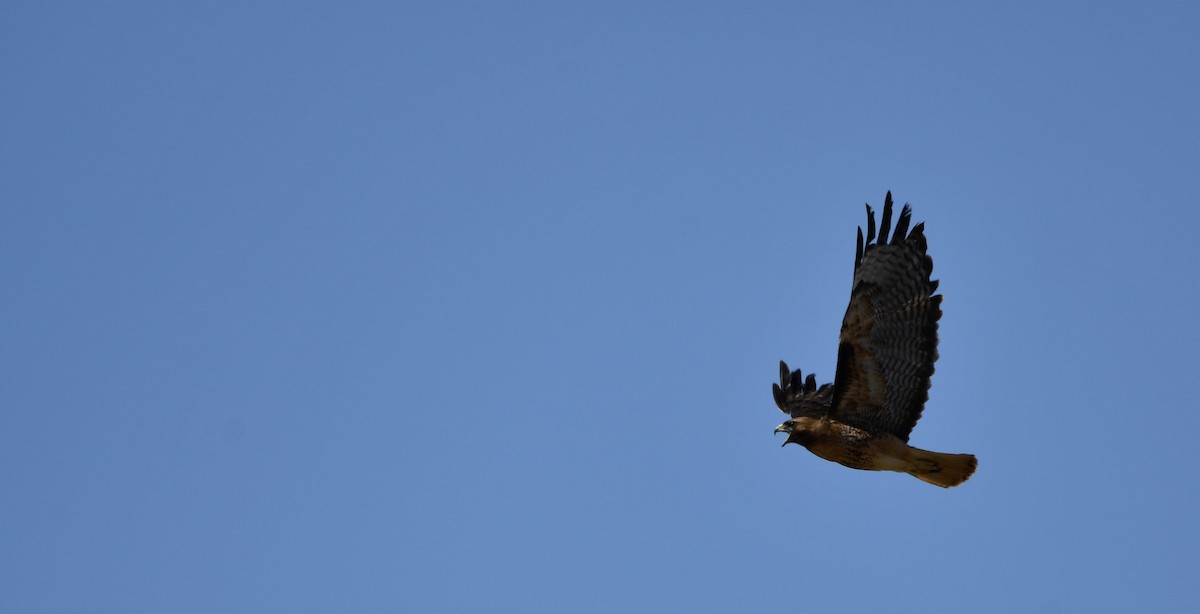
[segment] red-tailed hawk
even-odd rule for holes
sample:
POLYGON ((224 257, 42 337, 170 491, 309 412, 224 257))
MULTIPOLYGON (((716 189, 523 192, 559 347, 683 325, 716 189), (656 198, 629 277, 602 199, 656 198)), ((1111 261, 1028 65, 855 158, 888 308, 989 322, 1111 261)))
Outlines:
POLYGON ((942 295, 933 295, 939 283, 930 279, 933 261, 928 255, 923 223, 908 231, 912 211, 907 204, 903 207, 890 240, 893 195, 886 196, 877 239, 873 209, 867 204, 867 234, 865 244, 859 227, 851 298, 841 329, 834 383, 817 386, 813 373, 804 378, 799 370, 790 372, 785 362, 780 362, 780 383, 772 386, 777 407, 792 417, 775 429, 788 434, 786 443, 798 443, 820 457, 855 469, 900 471, 941 487, 955 487, 970 478, 978 463, 973 455, 929 452, 907 445, 909 434, 921 416, 937 357, 937 333, 942 295))

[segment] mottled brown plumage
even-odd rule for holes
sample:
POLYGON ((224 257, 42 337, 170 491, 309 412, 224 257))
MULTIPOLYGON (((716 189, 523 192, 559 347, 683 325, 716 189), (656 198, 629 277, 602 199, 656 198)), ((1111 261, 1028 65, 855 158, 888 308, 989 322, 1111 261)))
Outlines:
POLYGON ((780 383, 772 386, 777 406, 792 417, 775 430, 788 433, 787 442, 803 445, 818 456, 856 469, 901 471, 942 487, 957 486, 972 475, 977 464, 974 455, 933 453, 906 445, 926 402, 937 355, 937 333, 942 295, 934 295, 939 282, 931 280, 932 260, 928 255, 923 222, 909 230, 912 209, 905 204, 892 231, 892 195, 886 196, 877 238, 873 209, 867 204, 867 237, 859 227, 851 299, 842 324, 834 383, 817 386, 814 374, 803 379, 800 370, 790 372, 785 362, 780 362, 780 383))

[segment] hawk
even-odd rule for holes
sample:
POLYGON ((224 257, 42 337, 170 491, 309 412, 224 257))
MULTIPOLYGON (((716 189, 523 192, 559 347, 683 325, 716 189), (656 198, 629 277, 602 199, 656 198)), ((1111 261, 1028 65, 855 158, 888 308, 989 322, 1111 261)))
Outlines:
POLYGON ((934 295, 939 282, 930 279, 932 268, 922 222, 909 231, 911 207, 904 204, 890 238, 893 202, 891 192, 887 192, 877 237, 874 212, 868 203, 866 241, 859 227, 851 296, 841 329, 834 383, 817 386, 814 374, 803 377, 800 370, 790 371, 786 363, 780 361, 780 382, 773 385, 775 403, 791 417, 774 430, 789 435, 783 444, 798 443, 821 458, 855 469, 905 472, 931 484, 947 488, 961 484, 973 474, 978 463, 973 455, 930 452, 907 445, 910 433, 922 414, 936 360, 942 295, 934 295))

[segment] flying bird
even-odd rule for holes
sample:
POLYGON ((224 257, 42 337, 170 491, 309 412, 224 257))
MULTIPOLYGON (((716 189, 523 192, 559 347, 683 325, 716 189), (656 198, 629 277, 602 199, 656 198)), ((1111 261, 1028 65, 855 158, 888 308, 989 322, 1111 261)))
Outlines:
POLYGON ((904 472, 937 486, 949 488, 965 482, 976 469, 977 461, 974 455, 931 452, 907 445, 909 434, 923 413, 937 356, 937 333, 942 295, 934 295, 939 282, 931 279, 932 266, 922 222, 909 230, 912 209, 905 203, 892 231, 892 195, 888 191, 877 236, 874 212, 867 204, 867 235, 859 226, 851 296, 841 329, 834 383, 818 386, 814 374, 803 377, 800 370, 790 371, 785 361, 780 362, 780 383, 772 385, 776 405, 791 417, 774 430, 789 435, 783 444, 798 443, 821 458, 855 469, 904 472))

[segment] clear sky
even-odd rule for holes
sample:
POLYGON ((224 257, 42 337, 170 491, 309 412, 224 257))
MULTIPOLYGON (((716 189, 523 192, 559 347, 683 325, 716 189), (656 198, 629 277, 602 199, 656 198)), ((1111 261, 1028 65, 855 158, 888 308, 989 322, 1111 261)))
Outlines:
POLYGON ((1195 3, 722 3, 715 2, 7 3, 0 13, 0 612, 330 612, 1197 611, 1200 607, 1200 409, 1196 403, 1200 130, 1200 11, 1195 3), (944 491, 902 474, 850 471, 782 442, 770 389, 780 359, 830 381, 864 201, 879 205, 889 189, 923 221, 945 299, 940 362, 914 446, 979 456, 979 471, 964 486, 944 491))

